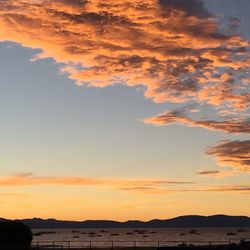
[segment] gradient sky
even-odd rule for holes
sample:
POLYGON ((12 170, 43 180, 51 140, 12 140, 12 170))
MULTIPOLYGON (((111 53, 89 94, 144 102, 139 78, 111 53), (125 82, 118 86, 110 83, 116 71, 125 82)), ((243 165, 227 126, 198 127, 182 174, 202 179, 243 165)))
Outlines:
POLYGON ((116 220, 166 218, 187 214, 197 214, 208 215, 221 213, 235 215, 250 215, 250 184, 249 180, 250 166, 250 96, 249 87, 250 63, 249 0, 109 0, 105 1, 93 0, 0 0, 0 136, 0 217, 15 218, 42 217, 74 220, 95 219, 112 219, 116 220))

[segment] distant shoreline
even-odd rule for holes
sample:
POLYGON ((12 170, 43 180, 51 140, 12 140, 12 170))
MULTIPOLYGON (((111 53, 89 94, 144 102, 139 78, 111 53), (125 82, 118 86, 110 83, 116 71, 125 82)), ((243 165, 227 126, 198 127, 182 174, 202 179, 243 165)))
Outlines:
MULTIPOLYGON (((51 219, 40 219, 42 218, 24 219, 20 220, 29 226, 33 229, 49 229, 58 228, 56 229, 85 228, 250 228, 250 217, 244 216, 213 215, 213 216, 186 215, 188 216, 181 216, 170 219, 162 220, 156 219, 145 222, 137 220, 131 220, 124 222, 115 221, 109 220, 95 220, 75 221, 71 221, 51 219)), ((6 220, 2 218, 1 220, 6 220)))

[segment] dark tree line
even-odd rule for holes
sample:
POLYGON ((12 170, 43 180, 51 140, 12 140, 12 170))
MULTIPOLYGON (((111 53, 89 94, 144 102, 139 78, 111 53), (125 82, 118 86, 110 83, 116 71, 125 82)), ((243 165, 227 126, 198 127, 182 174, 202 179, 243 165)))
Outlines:
POLYGON ((9 249, 15 249, 13 248, 20 249, 27 249, 29 248, 33 238, 31 230, 28 226, 23 223, 19 221, 13 221, 8 220, 4 221, 0 221, 0 248, 9 249))

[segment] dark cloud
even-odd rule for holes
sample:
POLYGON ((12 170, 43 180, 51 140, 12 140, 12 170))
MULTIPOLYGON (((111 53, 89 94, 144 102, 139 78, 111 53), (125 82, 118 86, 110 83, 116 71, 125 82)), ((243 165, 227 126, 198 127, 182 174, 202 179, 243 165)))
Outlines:
POLYGON ((242 20, 237 17, 230 17, 229 19, 229 23, 230 23, 229 27, 234 30, 235 29, 237 29, 240 25, 242 21, 242 20))
POLYGON ((249 185, 243 186, 245 185, 233 185, 231 186, 221 186, 213 187, 201 190, 201 191, 214 192, 239 192, 243 194, 250 194, 250 187, 249 185))
POLYGON ((211 15, 206 9, 203 1, 201 0, 159 0, 160 5, 164 6, 166 8, 170 8, 174 10, 176 9, 179 10, 183 11, 189 16, 196 16, 202 18, 207 18, 211 16, 211 15))
POLYGON ((250 172, 250 140, 241 141, 239 140, 235 140, 233 141, 223 141, 218 144, 218 145, 211 147, 208 148, 206 152, 207 154, 216 158, 220 165, 227 166, 232 167, 240 171, 250 172))
POLYGON ((222 178, 234 175, 235 173, 234 171, 230 170, 221 170, 223 171, 215 170, 201 170, 197 172, 198 175, 208 177, 222 178))
POLYGON ((201 171, 198 171, 198 174, 203 175, 211 175, 220 173, 220 171, 216 170, 205 170, 201 171))
MULTIPOLYGON (((79 8, 83 8, 88 2, 88 0, 54 0, 54 3, 61 4, 66 6, 70 6, 79 8)), ((48 0, 45 2, 45 5, 47 1, 48 4, 52 1, 48 0)))

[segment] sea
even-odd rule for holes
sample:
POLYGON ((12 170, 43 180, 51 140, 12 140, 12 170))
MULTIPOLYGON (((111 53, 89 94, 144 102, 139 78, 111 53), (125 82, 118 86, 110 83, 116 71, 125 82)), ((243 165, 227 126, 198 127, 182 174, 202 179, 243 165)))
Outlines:
POLYGON ((167 246, 186 244, 198 245, 238 243, 243 239, 250 241, 250 228, 145 228, 139 228, 105 229, 99 228, 101 229, 33 229, 33 245, 47 245, 85 247, 121 247, 125 246, 136 247, 142 246, 146 247, 167 246))

